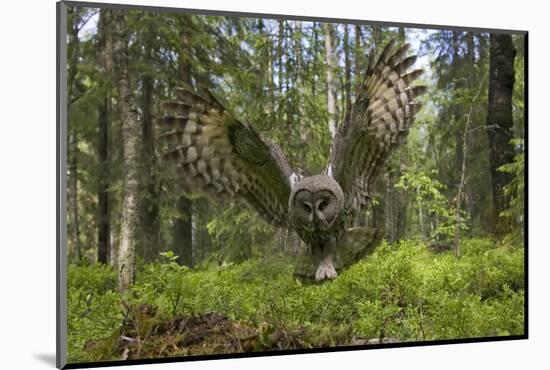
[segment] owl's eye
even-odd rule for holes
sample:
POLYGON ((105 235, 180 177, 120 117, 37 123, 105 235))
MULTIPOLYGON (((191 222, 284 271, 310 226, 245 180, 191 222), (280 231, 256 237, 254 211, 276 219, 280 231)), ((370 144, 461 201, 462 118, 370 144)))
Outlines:
POLYGON ((305 210, 306 210, 309 214, 312 210, 311 206, 305 203, 304 202, 304 206, 303 204, 305 210))
POLYGON ((322 211, 326 208, 327 204, 328 203, 324 200, 319 204, 318 208, 321 212, 322 211))

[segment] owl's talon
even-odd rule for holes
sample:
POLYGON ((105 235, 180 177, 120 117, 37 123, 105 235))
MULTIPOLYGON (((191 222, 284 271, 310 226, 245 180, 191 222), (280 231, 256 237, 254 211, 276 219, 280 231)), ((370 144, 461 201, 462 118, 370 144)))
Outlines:
POLYGON ((326 279, 334 279, 337 277, 337 273, 332 263, 321 263, 317 269, 315 276, 316 283, 322 281, 326 279))

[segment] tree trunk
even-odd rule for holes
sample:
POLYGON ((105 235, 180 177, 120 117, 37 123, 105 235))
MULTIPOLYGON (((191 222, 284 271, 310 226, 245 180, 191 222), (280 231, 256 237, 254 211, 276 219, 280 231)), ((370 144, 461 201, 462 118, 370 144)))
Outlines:
POLYGON ((274 49, 273 43, 270 36, 266 32, 266 38, 268 46, 268 80, 267 84, 269 93, 268 96, 268 100, 270 125, 269 126, 271 130, 275 126, 276 122, 276 115, 275 108, 276 110, 275 99, 275 83, 274 76, 275 72, 274 63, 274 49))
POLYGON ((344 25, 344 37, 343 41, 344 53, 344 92, 345 100, 344 109, 346 110, 350 107, 352 99, 351 94, 351 63, 350 52, 349 29, 349 25, 344 25))
POLYGON ((112 269, 118 270, 118 254, 120 242, 119 237, 120 228, 118 227, 113 223, 111 226, 110 231, 111 231, 110 238, 110 244, 109 253, 110 253, 109 260, 109 264, 114 268, 112 269))
MULTIPOLYGON (((140 198, 141 217, 140 221, 142 236, 140 246, 140 253, 146 262, 154 261, 160 252, 160 218, 159 214, 160 208, 159 199, 160 195, 159 182, 156 173, 157 164, 155 155, 154 134, 152 112, 154 81, 151 71, 148 70, 142 74, 142 95, 141 99, 142 117, 142 141, 143 145, 142 149, 141 184, 143 197, 140 198)), ((151 38, 154 37, 154 31, 149 27, 145 36, 146 39, 144 43, 145 54, 144 59, 148 68, 152 68, 154 60, 152 55, 154 48, 151 38)))
POLYGON ((336 67, 336 63, 333 39, 333 25, 329 23, 324 23, 325 31, 325 39, 326 61, 326 70, 327 94, 328 127, 331 137, 334 138, 336 133, 336 115, 337 117, 336 108, 336 80, 334 75, 334 71, 336 67))
POLYGON ((135 266, 137 238, 137 226, 139 218, 138 197, 138 187, 140 148, 140 128, 138 123, 137 110, 133 95, 129 73, 128 32, 124 13, 112 10, 113 40, 113 58, 116 81, 119 91, 119 100, 121 123, 124 170, 123 175, 121 225, 118 263, 119 289, 124 291, 135 282, 135 266))
MULTIPOLYGON (((109 131, 110 99, 109 83, 103 80, 100 84, 104 96, 103 100, 98 106, 98 124, 99 128, 98 147, 98 162, 100 167, 99 171, 100 173, 98 187, 98 216, 97 220, 98 232, 98 242, 97 259, 99 263, 109 263, 110 235, 111 234, 109 185, 110 179, 109 131)), ((112 42, 109 30, 109 12, 101 9, 98 31, 100 40, 99 45, 101 58, 100 62, 105 73, 107 79, 111 77, 112 61, 112 42)))
MULTIPOLYGON (((395 240, 405 239, 407 224, 407 209, 409 202, 407 194, 403 189, 399 189, 393 188, 392 190, 396 193, 395 198, 397 199, 395 219, 396 226, 395 233, 395 240)), ((399 172, 398 179, 401 174, 404 174, 407 168, 407 164, 406 161, 407 157, 404 148, 399 149, 399 172)))
MULTIPOLYGON (((319 24, 315 22, 313 22, 313 44, 311 50, 311 55, 312 53, 314 63, 313 64, 313 70, 316 71, 317 69, 315 68, 317 59, 318 57, 318 50, 320 49, 319 42, 319 24)), ((316 74, 313 79, 312 84, 311 82, 312 90, 312 96, 313 100, 316 96, 317 92, 317 78, 314 78, 320 75, 316 74)))
MULTIPOLYGON (((295 21, 294 46, 294 52, 296 59, 296 78, 294 87, 298 93, 293 95, 295 98, 293 103, 294 109, 297 113, 298 119, 306 114, 304 110, 304 104, 302 104, 302 96, 306 96, 307 92, 305 91, 304 76, 307 78, 306 71, 306 64, 304 61, 302 50, 302 42, 303 34, 301 21, 295 21)), ((308 142, 308 131, 304 126, 304 129, 299 130, 298 134, 299 138, 300 147, 304 147, 308 142)))
POLYGON ((480 83, 479 87, 471 102, 467 115, 465 126, 462 137, 462 142, 457 144, 462 146, 462 151, 463 155, 461 164, 460 177, 457 191, 455 215, 456 225, 454 243, 455 253, 458 257, 460 254, 460 232, 462 204, 466 178, 466 167, 468 151, 468 138, 474 105, 477 101, 485 81, 483 79, 480 83))
POLYGON ((108 187, 109 187, 109 122, 109 102, 108 97, 104 97, 103 101, 98 108, 99 118, 98 159, 100 170, 100 177, 98 187, 98 217, 97 221, 98 227, 98 244, 97 259, 99 263, 108 263, 110 242, 110 200, 108 187))
POLYGON ((355 56, 354 74, 355 82, 355 91, 357 92, 360 88, 365 70, 364 66, 361 65, 364 60, 364 55, 365 51, 362 49, 361 38, 361 28, 358 24, 355 27, 355 38, 354 42, 355 56))
POLYGON ((294 69, 292 63, 293 50, 291 49, 293 37, 293 30, 288 22, 284 22, 285 44, 284 53, 285 65, 284 86, 285 84, 284 93, 284 101, 285 133, 285 137, 288 137, 290 142, 292 142, 292 137, 295 133, 295 129, 293 126, 294 114, 296 110, 295 101, 292 101, 292 94, 290 90, 290 82, 294 75, 295 70, 294 69))
POLYGON ((151 111, 152 107, 153 81, 152 77, 147 74, 142 79, 143 88, 142 103, 142 123, 143 157, 142 166, 143 192, 144 196, 141 200, 141 225, 143 234, 142 245, 142 255, 145 261, 154 261, 158 254, 160 245, 159 196, 159 186, 155 168, 156 166, 153 127, 153 123, 151 111))
POLYGON ((193 223, 192 204, 191 200, 184 196, 181 196, 178 201, 177 208, 180 212, 184 211, 185 213, 181 214, 174 222, 172 228, 173 243, 174 247, 172 249, 175 254, 179 256, 178 263, 189 267, 193 267, 193 223))
POLYGON ((489 37, 488 37, 484 34, 477 34, 475 38, 477 39, 479 60, 480 63, 483 63, 488 56, 487 57, 488 41, 489 37))
POLYGON ((406 42, 406 38, 405 29, 404 27, 399 27, 398 30, 398 37, 399 41, 403 43, 406 42))
POLYGON ((385 201, 384 210, 385 232, 390 243, 395 241, 395 236, 394 207, 394 200, 391 174, 387 172, 384 176, 385 188, 385 201))
MULTIPOLYGON (((277 55, 277 62, 278 72, 277 70, 278 78, 278 87, 279 93, 282 93, 283 85, 283 53, 284 31, 284 21, 279 19, 278 26, 278 32, 277 55)), ((283 111, 282 110, 279 106, 279 111, 283 111)))
POLYGON ((406 221, 407 209, 407 203, 408 203, 405 192, 401 189, 393 191, 397 191, 397 201, 398 199, 397 209, 395 217, 395 240, 405 239, 406 235, 406 229, 407 225, 406 221))
MULTIPOLYGON (((193 241, 193 215, 192 211, 193 207, 192 201, 184 195, 181 195, 177 201, 176 205, 179 215, 173 222, 171 231, 173 244, 171 250, 180 257, 177 261, 180 264, 192 267, 193 263, 194 248, 193 241)), ((181 17, 182 23, 180 26, 180 42, 182 53, 179 57, 179 66, 178 71, 180 79, 184 84, 192 86, 192 72, 188 57, 191 55, 191 48, 188 30, 192 19, 186 15, 181 17)))
POLYGON ((382 44, 382 30, 381 26, 372 26, 372 33, 374 46, 375 54, 377 55, 381 52, 382 44))
MULTIPOLYGON (((453 116, 453 124, 450 126, 454 128, 455 144, 455 162, 457 170, 452 172, 453 174, 451 181, 453 185, 458 183, 458 179, 454 176, 458 175, 460 169, 460 165, 463 161, 464 155, 462 141, 463 131, 462 127, 463 123, 462 119, 464 115, 464 109, 463 104, 455 103, 457 104, 452 105, 451 112, 453 116)), ((461 58, 459 54, 459 31, 452 31, 453 38, 452 51, 452 73, 455 74, 464 66, 461 62, 461 58)), ((455 85, 457 89, 464 89, 466 86, 464 79, 457 79, 455 85)))
POLYGON ((271 130, 274 126, 275 122, 274 111, 275 111, 274 104, 275 97, 274 97, 273 74, 273 49, 270 34, 265 29, 265 25, 263 20, 259 17, 258 22, 258 32, 261 37, 262 42, 266 45, 262 52, 261 60, 262 62, 262 86, 268 93, 263 97, 268 117, 269 127, 271 130))
POLYGON ((453 53, 453 62, 456 66, 456 61, 458 60, 459 56, 458 50, 459 48, 459 32, 457 31, 452 31, 452 37, 453 41, 452 45, 453 53))
MULTIPOLYGON (((370 205, 370 211, 369 215, 371 216, 370 225, 375 228, 383 229, 385 233, 387 233, 385 220, 385 206, 386 208, 385 200, 386 200, 384 196, 380 196, 381 192, 378 190, 376 193, 378 194, 377 198, 378 202, 376 205, 370 205)), ((381 181, 375 186, 379 188, 383 185, 381 181)), ((359 223, 362 227, 362 221, 360 218, 359 223)), ((369 225, 368 220, 366 220, 366 225, 364 226, 369 225)))
MULTIPOLYGON (((426 237, 425 236, 424 216, 422 200, 421 199, 419 195, 418 200, 418 214, 419 228, 419 232, 422 238, 426 237)), ((419 188, 418 190, 418 194, 420 192, 419 188)))
POLYGON ((515 79, 514 74, 514 62, 516 51, 513 44, 511 35, 499 34, 490 34, 490 58, 488 104, 487 129, 490 148, 490 171, 492 183, 493 199, 493 231, 498 234, 506 233, 507 227, 499 217, 500 213, 508 207, 508 200, 503 191, 504 186, 510 182, 511 178, 510 174, 498 171, 499 167, 514 160, 514 149, 510 143, 513 133, 512 97, 515 79))
MULTIPOLYGON (((78 150, 77 146, 78 136, 76 130, 74 129, 69 129, 68 152, 68 189, 68 199, 69 235, 72 247, 72 255, 76 261, 80 261, 81 257, 80 226, 79 221, 78 200, 77 196, 78 192, 78 160, 77 162, 78 150)), ((70 122, 70 115, 68 112, 68 122, 70 122)))
POLYGON ((296 70, 296 82, 299 86, 303 78, 304 73, 303 68, 304 62, 303 64, 302 47, 302 36, 303 38, 302 29, 302 21, 295 21, 295 29, 293 34, 294 46, 294 52, 296 60, 295 66, 296 70))
POLYGON ((475 53, 475 49, 474 51, 475 45, 474 40, 474 36, 472 32, 468 32, 466 33, 467 51, 467 56, 469 64, 473 67, 474 67, 476 62, 475 53))
POLYGON ((67 101, 68 141, 68 174, 67 178, 68 192, 68 228, 70 245, 71 257, 78 261, 81 257, 80 224, 79 226, 78 196, 78 134, 75 123, 71 122, 71 111, 72 103, 75 99, 76 91, 75 87, 79 50, 78 25, 79 21, 79 16, 76 9, 68 7, 68 14, 70 28, 68 34, 69 38, 68 47, 68 65, 67 86, 68 90, 67 95, 67 101))
MULTIPOLYGON (((456 226, 454 240, 454 247, 455 255, 458 256, 460 255, 460 236, 461 232, 460 228, 461 224, 461 214, 463 193, 465 184, 466 166, 466 156, 468 149, 468 133, 470 124, 473 105, 475 101, 472 101, 463 134, 463 139, 461 144, 462 148, 463 155, 461 163, 460 178, 457 191, 456 203, 455 218, 456 226)), ((456 146, 460 145, 458 141, 456 146)))

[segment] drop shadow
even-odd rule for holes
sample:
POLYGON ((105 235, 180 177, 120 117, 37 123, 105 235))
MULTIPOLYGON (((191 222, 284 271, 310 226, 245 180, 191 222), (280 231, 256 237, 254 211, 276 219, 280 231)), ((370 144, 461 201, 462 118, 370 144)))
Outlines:
POLYGON ((34 354, 34 357, 42 362, 55 368, 56 366, 56 355, 51 353, 46 353, 48 354, 41 353, 43 354, 34 354))

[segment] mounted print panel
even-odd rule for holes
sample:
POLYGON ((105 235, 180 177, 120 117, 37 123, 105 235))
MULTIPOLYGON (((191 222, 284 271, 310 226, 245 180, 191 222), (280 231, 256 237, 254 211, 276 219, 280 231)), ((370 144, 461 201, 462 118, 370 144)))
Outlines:
POLYGON ((58 367, 85 367, 358 349, 518 339, 526 339, 526 131, 526 32, 401 24, 288 16, 64 2, 58 4, 58 155, 58 367))

